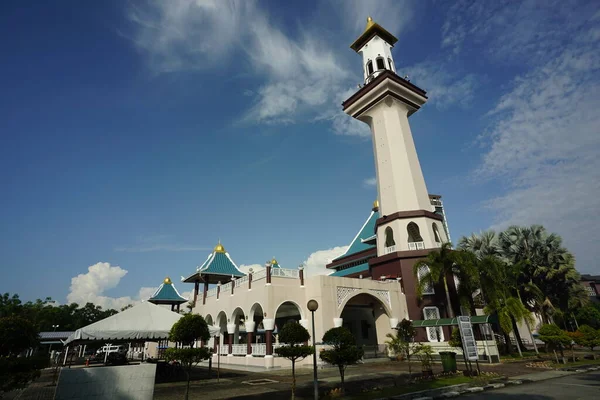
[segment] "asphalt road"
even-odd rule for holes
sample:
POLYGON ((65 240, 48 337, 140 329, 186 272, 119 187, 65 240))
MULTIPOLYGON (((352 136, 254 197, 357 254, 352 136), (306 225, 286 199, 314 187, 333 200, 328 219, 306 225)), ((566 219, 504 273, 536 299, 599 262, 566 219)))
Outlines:
POLYGON ((600 399, 600 370, 586 373, 571 375, 565 377, 503 388, 483 393, 465 396, 462 398, 474 399, 497 400, 515 400, 519 399, 536 400, 555 400, 596 399, 600 399))

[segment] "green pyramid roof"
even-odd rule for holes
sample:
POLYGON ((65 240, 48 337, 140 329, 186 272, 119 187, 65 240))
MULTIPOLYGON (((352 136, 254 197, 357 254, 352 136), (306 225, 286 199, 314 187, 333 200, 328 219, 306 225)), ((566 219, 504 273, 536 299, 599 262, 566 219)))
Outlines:
POLYGON ((222 275, 230 277, 232 276, 239 277, 245 276, 246 274, 239 270, 236 264, 232 260, 228 254, 221 245, 218 245, 203 264, 198 269, 198 273, 205 275, 222 275))
POLYGON ((335 261, 359 252, 369 249, 373 248, 377 245, 374 244, 375 226, 376 221, 379 217, 379 211, 373 210, 363 225, 358 233, 354 238, 351 243, 349 247, 345 253, 335 258, 333 261, 335 261))
POLYGON ((148 301, 155 304, 179 304, 189 301, 180 295, 174 286, 172 282, 169 277, 167 277, 152 296, 150 297, 148 301))
POLYGON ((328 275, 330 276, 334 276, 341 277, 353 274, 364 272, 368 272, 369 268, 368 261, 365 261, 364 263, 348 268, 338 270, 328 275))

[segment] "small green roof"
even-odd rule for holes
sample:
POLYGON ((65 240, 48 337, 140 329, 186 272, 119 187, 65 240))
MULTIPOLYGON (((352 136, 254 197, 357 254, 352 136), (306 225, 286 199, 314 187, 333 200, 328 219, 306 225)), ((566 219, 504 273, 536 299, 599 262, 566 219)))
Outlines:
POLYGON ((376 221, 379 217, 379 211, 375 208, 371 213, 368 218, 365 222, 356 236, 355 236, 346 252, 336 258, 332 261, 336 261, 340 259, 365 250, 370 249, 375 247, 375 243, 373 241, 375 233, 375 225, 376 221))
POLYGON ((240 277, 247 275, 239 270, 236 264, 232 260, 221 244, 219 243, 214 250, 209 256, 206 261, 202 264, 198 270, 198 273, 205 275, 220 275, 240 277))
POLYGON ((334 276, 341 277, 356 273, 367 272, 369 271, 369 267, 368 262, 364 262, 364 263, 348 268, 340 270, 338 270, 328 275, 330 276, 334 276))
POLYGON ((170 278, 167 277, 152 296, 147 300, 150 302, 156 304, 179 304, 189 301, 186 299, 180 295, 174 286, 170 278))
POLYGON ((274 268, 281 268, 278 262, 275 258, 274 256, 271 261, 271 267, 274 268))

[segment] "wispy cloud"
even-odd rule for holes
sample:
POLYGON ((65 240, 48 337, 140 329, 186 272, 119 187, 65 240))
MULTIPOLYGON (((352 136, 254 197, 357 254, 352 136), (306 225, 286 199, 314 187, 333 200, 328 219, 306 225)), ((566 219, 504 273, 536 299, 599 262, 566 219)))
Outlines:
POLYGON ((204 251, 211 250, 210 247, 201 246, 185 245, 173 243, 174 239, 173 235, 150 235, 146 236, 138 237, 135 244, 124 246, 118 246, 114 248, 114 251, 119 252, 127 252, 136 253, 155 252, 161 251, 168 252, 204 251))
MULTIPOLYGON (((502 228, 508 225, 540 223, 563 236, 566 244, 578 258, 578 269, 592 273, 599 254, 594 240, 600 219, 600 203, 594 199, 600 198, 600 120, 600 115, 597 111, 600 107, 600 54, 597 50, 600 28, 600 17, 574 18, 581 9, 574 6, 574 12, 562 14, 563 4, 553 4, 537 13, 526 3, 515 16, 514 10, 501 10, 489 18, 495 19, 500 15, 512 15, 516 21, 526 21, 540 25, 540 32, 553 31, 547 37, 531 34, 518 37, 506 36, 504 42, 495 50, 508 54, 512 50, 511 60, 518 60, 523 49, 528 49, 536 60, 529 60, 528 71, 515 78, 489 114, 491 122, 480 139, 485 147, 481 164, 474 174, 477 179, 497 179, 504 183, 504 194, 490 199, 485 204, 496 216, 495 228, 502 228), (554 19, 542 19, 549 14, 556 15, 554 19)), ((465 23, 468 31, 495 36, 491 30, 495 22, 486 25, 484 21, 471 28, 465 23)), ((528 30, 519 23, 516 29, 528 30)))
MULTIPOLYGON (((368 14, 397 34, 401 33, 412 17, 412 5, 391 0, 375 2, 332 0, 321 5, 329 9, 331 16, 327 25, 317 18, 308 22, 298 22, 297 29, 290 28, 283 30, 276 16, 270 15, 256 1, 216 0, 174 0, 169 1, 152 1, 130 8, 128 16, 134 27, 133 41, 147 59, 149 67, 157 73, 213 68, 235 54, 237 66, 246 63, 261 82, 257 87, 245 91, 253 101, 242 120, 247 122, 269 124, 292 124, 299 120, 330 121, 333 133, 368 138, 370 133, 366 125, 347 116, 340 110, 340 103, 356 91, 356 85, 362 81, 359 57, 348 50, 348 43, 364 29, 368 14), (335 32, 326 30, 332 19, 343 29, 335 32)), ((445 97, 447 104, 456 98, 445 97)))
POLYGON ((375 187, 377 183, 376 178, 377 177, 372 177, 363 180, 363 185, 368 188, 370 188, 375 187))

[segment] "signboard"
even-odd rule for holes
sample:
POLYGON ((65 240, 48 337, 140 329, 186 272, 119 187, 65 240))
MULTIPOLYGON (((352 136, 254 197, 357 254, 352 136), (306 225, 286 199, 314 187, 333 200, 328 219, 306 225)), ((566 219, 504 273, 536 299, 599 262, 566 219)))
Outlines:
POLYGON ((458 322, 460 333, 462 340, 464 353, 465 357, 470 361, 474 361, 478 359, 477 346, 470 318, 470 316, 458 316, 458 322))

